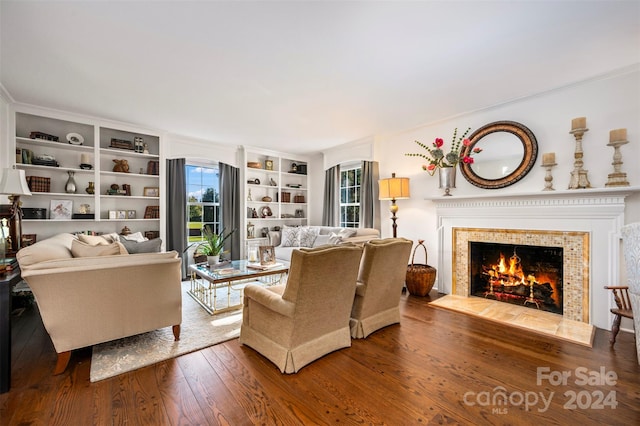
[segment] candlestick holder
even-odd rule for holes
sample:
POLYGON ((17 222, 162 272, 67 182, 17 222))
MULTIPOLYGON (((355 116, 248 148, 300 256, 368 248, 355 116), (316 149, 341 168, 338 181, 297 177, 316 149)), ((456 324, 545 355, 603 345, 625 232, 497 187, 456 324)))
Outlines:
POLYGON ((608 180, 605 186, 608 187, 612 187, 629 186, 626 173, 621 171, 621 167, 623 163, 622 159, 622 155, 619 147, 629 142, 626 140, 620 140, 616 141, 611 141, 606 145, 614 147, 614 152, 612 165, 614 166, 614 172, 609 174, 608 175, 608 180))
POLYGON ((587 171, 583 169, 583 156, 582 141, 583 135, 590 129, 586 128, 577 128, 571 130, 570 133, 575 136, 576 143, 576 147, 574 155, 574 169, 571 173, 571 177, 568 189, 591 188, 587 175, 587 171))
POLYGON ((544 177, 545 182, 545 186, 543 190, 544 191, 551 191, 556 190, 554 189, 552 184, 553 178, 552 173, 551 171, 553 167, 557 165, 557 163, 550 163, 548 164, 542 164, 542 167, 544 167, 546 171, 545 178, 544 177))

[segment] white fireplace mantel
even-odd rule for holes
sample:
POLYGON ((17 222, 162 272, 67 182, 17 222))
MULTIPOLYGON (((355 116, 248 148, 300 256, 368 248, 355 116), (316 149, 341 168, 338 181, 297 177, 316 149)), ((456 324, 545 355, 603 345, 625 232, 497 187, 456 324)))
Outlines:
POLYGON ((597 188, 570 190, 564 190, 544 191, 520 193, 486 193, 474 195, 458 196, 442 196, 428 199, 440 206, 459 206, 485 204, 505 203, 511 205, 529 203, 544 205, 571 204, 581 203, 586 200, 615 199, 623 199, 627 196, 640 191, 640 186, 629 186, 625 187, 597 188))
POLYGON ((623 187, 618 188, 601 188, 555 191, 542 191, 533 193, 485 194, 474 196, 449 196, 430 199, 436 206, 439 241, 439 251, 437 287, 440 292, 451 294, 453 277, 452 230, 457 227, 473 228, 565 231, 581 231, 590 233, 589 281, 590 322, 600 328, 609 329, 611 322, 609 311, 612 303, 611 298, 603 287, 607 285, 614 285, 620 282, 620 230, 624 223, 625 197, 640 191, 640 187, 623 187))

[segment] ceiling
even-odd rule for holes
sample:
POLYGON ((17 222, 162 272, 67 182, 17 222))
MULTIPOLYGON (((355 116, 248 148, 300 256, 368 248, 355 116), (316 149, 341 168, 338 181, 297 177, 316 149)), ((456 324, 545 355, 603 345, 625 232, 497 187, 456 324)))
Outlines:
POLYGON ((293 153, 311 153, 352 141, 392 133, 552 89, 640 63, 640 1, 454 1, 337 1, 261 2, 239 1, 73 1, 0 1, 0 81, 15 101, 122 121, 218 143, 268 148, 293 153))

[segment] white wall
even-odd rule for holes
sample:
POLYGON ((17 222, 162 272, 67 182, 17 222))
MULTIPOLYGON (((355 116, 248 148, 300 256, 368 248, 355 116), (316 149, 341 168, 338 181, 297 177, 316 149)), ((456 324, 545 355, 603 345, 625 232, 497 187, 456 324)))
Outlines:
POLYGON ((232 145, 226 145, 205 140, 186 137, 174 134, 168 134, 163 138, 164 146, 164 154, 167 159, 180 158, 185 158, 188 160, 213 161, 220 162, 231 165, 235 167, 241 167, 238 156, 238 151, 239 147, 232 145))
POLYGON ((308 209, 309 225, 321 225, 322 223, 324 188, 324 156, 319 153, 310 156, 308 166, 308 180, 309 184, 308 209))
MULTIPOLYGON (((9 106, 12 100, 1 84, 0 87, 0 169, 7 168, 14 163, 15 159, 12 157, 16 154, 11 152, 12 143, 10 145, 9 124, 10 120, 9 115, 10 111, 9 106)), ((0 204, 8 204, 9 201, 6 195, 0 195, 0 204)))
MULTIPOLYGON (((640 186, 640 169, 637 165, 640 158, 640 65, 605 76, 479 111, 469 113, 400 133, 377 138, 375 153, 380 165, 381 177, 393 173, 411 178, 411 199, 398 201, 398 235, 414 240, 424 239, 428 249, 430 265, 438 265, 438 237, 434 204, 427 199, 441 197, 443 191, 439 189, 437 176, 430 176, 420 168, 424 161, 403 154, 421 152, 414 139, 429 145, 436 137, 442 137, 449 146, 454 128, 472 130, 494 121, 509 120, 522 123, 535 134, 539 148, 538 159, 529 174, 515 185, 502 189, 490 190, 474 187, 458 172, 457 188, 452 190, 453 196, 489 194, 495 195, 511 193, 537 192, 544 188, 544 169, 540 166, 543 152, 555 152, 558 166, 553 169, 553 184, 556 189, 567 189, 573 167, 575 140, 570 133, 572 118, 586 117, 589 130, 583 138, 584 164, 592 187, 604 188, 608 174, 613 172, 612 160, 613 149, 607 146, 610 129, 627 128, 629 143, 621 148, 624 162, 622 168, 632 186, 640 186)), ((625 214, 625 223, 640 221, 640 194, 629 196, 625 214)), ((383 213, 382 237, 391 236, 391 221, 384 222, 383 213)), ((381 202, 381 211, 388 211, 389 202, 381 202)), ((596 286, 608 283, 591 283, 596 286)))
POLYGON ((334 147, 324 151, 324 171, 336 165, 356 161, 375 161, 375 155, 374 151, 375 147, 375 139, 372 137, 362 139, 334 147))

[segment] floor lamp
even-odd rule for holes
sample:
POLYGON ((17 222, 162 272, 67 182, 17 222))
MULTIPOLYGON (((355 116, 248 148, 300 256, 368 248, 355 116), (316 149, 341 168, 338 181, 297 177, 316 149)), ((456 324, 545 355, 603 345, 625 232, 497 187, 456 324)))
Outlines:
POLYGON ((397 178, 393 172, 391 178, 379 180, 379 200, 391 200, 390 212, 392 213, 393 238, 397 238, 397 225, 396 223, 398 207, 395 200, 402 199, 407 199, 410 197, 409 182, 409 178, 397 178))
POLYGON ((22 223, 22 211, 20 205, 20 195, 31 195, 26 179, 24 170, 12 169, 6 168, 2 170, 2 175, 0 181, 0 194, 8 195, 9 200, 11 203, 9 224, 11 240, 11 251, 15 254, 21 247, 22 231, 21 227, 22 223))

